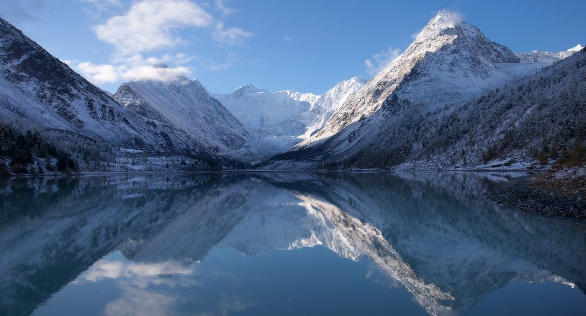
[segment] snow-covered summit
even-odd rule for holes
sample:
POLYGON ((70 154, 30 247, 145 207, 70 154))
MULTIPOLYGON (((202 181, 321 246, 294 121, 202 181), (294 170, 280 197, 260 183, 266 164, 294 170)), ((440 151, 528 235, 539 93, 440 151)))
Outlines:
POLYGON ((289 90, 274 92, 258 88, 252 85, 247 85, 239 88, 231 94, 218 94, 213 96, 219 101, 247 128, 250 130, 262 128, 280 123, 300 113, 307 111, 317 99, 319 96, 309 93, 301 93, 289 90))
POLYGON ((246 94, 257 93, 270 93, 267 89, 258 88, 251 84, 249 84, 240 87, 234 91, 231 95, 235 98, 241 97, 246 94))
POLYGON ((512 77, 497 66, 501 63, 519 63, 519 59, 509 49, 486 38, 479 29, 461 20, 458 14, 441 10, 422 30, 410 46, 370 81, 360 92, 353 95, 331 118, 320 132, 302 144, 304 146, 333 135, 349 125, 374 114, 388 101, 392 94, 407 100, 435 108, 478 94, 489 89, 497 87, 512 77))
POLYGON ((573 52, 577 52, 583 50, 584 48, 581 44, 577 44, 576 46, 569 49, 567 51, 573 52))

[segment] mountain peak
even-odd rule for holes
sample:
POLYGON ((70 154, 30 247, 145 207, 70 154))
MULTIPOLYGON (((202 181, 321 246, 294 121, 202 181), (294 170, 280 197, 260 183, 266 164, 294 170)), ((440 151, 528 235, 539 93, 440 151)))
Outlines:
POLYGON ((364 83, 368 81, 369 80, 361 77, 356 76, 354 77, 353 77, 347 80, 343 81, 344 82, 357 82, 364 83))
POLYGON ((448 11, 444 9, 445 10, 440 10, 432 20, 431 19, 428 25, 430 25, 439 26, 443 28, 452 27, 456 26, 462 22, 462 18, 461 15, 456 12, 454 12, 448 11))
POLYGON ((430 39, 435 38, 444 33, 448 29, 452 29, 456 27, 460 27, 465 26, 464 28, 469 29, 467 33, 474 33, 479 32, 477 29, 467 24, 462 21, 461 15, 455 12, 451 12, 446 10, 440 10, 434 18, 431 19, 428 23, 416 37, 415 42, 428 42, 430 39))
POLYGON ((572 52, 576 52, 581 51, 584 47, 581 45, 579 44, 574 47, 567 50, 567 51, 572 52))
POLYGON ((233 96, 240 97, 246 94, 264 92, 264 93, 269 92, 268 90, 260 88, 258 88, 251 84, 249 84, 240 87, 233 92, 232 94, 233 96))

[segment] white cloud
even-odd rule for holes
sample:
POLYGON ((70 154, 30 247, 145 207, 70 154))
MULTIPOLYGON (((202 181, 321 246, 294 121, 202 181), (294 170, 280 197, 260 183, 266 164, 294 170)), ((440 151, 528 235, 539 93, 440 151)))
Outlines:
POLYGON ((88 80, 94 84, 98 85, 118 82, 122 80, 128 81, 133 80, 148 80, 171 81, 181 76, 186 76, 191 74, 191 69, 184 66, 168 67, 156 66, 161 64, 172 63, 178 65, 186 63, 195 58, 181 53, 174 55, 166 54, 159 58, 153 57, 143 58, 140 54, 132 55, 123 60, 123 64, 102 64, 100 65, 89 62, 81 62, 68 60, 64 62, 74 69, 79 72, 88 80))
POLYGON ((72 66, 82 73, 83 76, 89 81, 97 85, 116 82, 121 79, 117 67, 108 64, 102 65, 97 65, 90 62, 82 62, 72 66))
POLYGON ((147 80, 170 81, 174 80, 178 77, 188 75, 191 71, 187 68, 182 66, 173 68, 164 68, 152 66, 135 66, 121 72, 122 78, 129 80, 141 80, 139 79, 147 80))
POLYGON ((224 25, 221 21, 216 24, 216 28, 212 35, 217 42, 224 45, 236 45, 241 44, 248 38, 249 38, 255 35, 250 32, 245 31, 239 28, 231 27, 233 28, 224 29, 224 25))
POLYGON ((229 8, 224 5, 223 0, 215 0, 215 4, 217 9, 222 12, 223 15, 226 16, 235 13, 236 11, 235 9, 229 8))
POLYGON ((367 68, 367 73, 373 76, 377 74, 401 54, 401 50, 390 47, 389 49, 375 55, 370 59, 365 59, 365 64, 367 68))
POLYGON ((294 39, 287 35, 284 35, 282 39, 282 41, 287 42, 293 43, 296 42, 294 39))
POLYGON ((157 316, 175 315, 174 310, 177 309, 180 297, 166 295, 159 293, 153 293, 143 289, 138 289, 128 286, 122 286, 122 297, 116 300, 110 302, 104 307, 103 314, 110 316, 116 316, 120 315, 131 316, 140 316, 144 315, 157 316))
POLYGON ((115 16, 107 20, 105 24, 94 26, 93 30, 99 39, 115 46, 117 57, 130 55, 138 53, 146 52, 165 47, 171 47, 183 41, 173 31, 186 27, 208 27, 213 21, 213 17, 196 4, 186 0, 144 0, 134 3, 126 15, 115 16))
MULTIPOLYGON (((196 272, 193 266, 186 267, 176 262, 170 261, 151 264, 138 264, 120 261, 101 260, 95 264, 76 281, 97 282, 107 279, 112 279, 123 280, 129 284, 139 288, 145 288, 152 284, 158 285, 163 284, 170 286, 177 286, 181 284, 168 283, 171 281, 160 276, 193 276, 196 272)), ((187 284, 192 284, 193 282, 189 281, 187 284)))

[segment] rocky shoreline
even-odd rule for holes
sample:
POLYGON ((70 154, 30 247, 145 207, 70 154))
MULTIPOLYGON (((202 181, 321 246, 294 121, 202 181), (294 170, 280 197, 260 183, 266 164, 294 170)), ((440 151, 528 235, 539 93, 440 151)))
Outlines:
POLYGON ((486 195, 491 199, 502 205, 516 208, 531 212, 538 213, 548 216, 557 216, 585 220, 586 216, 586 173, 583 167, 578 169, 550 170, 544 173, 533 176, 528 176, 514 179, 505 183, 486 192, 486 195))

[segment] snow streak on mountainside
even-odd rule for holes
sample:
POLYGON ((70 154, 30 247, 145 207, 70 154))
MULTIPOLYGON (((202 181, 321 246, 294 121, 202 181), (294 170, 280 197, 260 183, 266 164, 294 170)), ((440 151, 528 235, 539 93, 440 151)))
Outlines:
POLYGON ((133 116, 127 109, 116 102, 107 94, 87 81, 4 20, 0 18, 0 112, 4 121, 53 131, 53 133, 64 132, 69 140, 80 139, 89 138, 117 146, 139 148, 165 150, 159 145, 160 137, 150 132, 147 125, 133 116))
POLYGON ((393 61, 362 89, 351 97, 330 119, 321 131, 298 145, 295 150, 275 157, 267 168, 288 168, 293 165, 289 161, 294 160, 293 166, 301 166, 300 160, 311 161, 310 166, 320 161, 328 166, 348 167, 358 165, 362 167, 377 167, 394 165, 403 161, 415 150, 421 148, 414 141, 421 129, 427 128, 424 121, 431 119, 440 119, 460 107, 465 102, 515 79, 535 73, 549 64, 543 63, 521 63, 518 57, 505 47, 489 40, 475 27, 459 20, 458 15, 445 11, 440 11, 419 34, 406 51, 393 61))
POLYGON ((251 151, 247 144, 250 139, 250 135, 243 126, 226 108, 210 95, 202 85, 196 80, 190 80, 182 76, 169 81, 140 80, 124 83, 113 97, 119 102, 144 119, 153 130, 166 135, 166 142, 178 150, 185 151, 196 149, 200 151, 233 158, 239 158, 249 161, 256 159, 256 154, 251 151))

